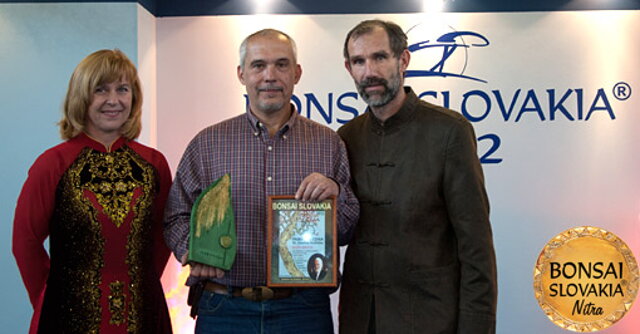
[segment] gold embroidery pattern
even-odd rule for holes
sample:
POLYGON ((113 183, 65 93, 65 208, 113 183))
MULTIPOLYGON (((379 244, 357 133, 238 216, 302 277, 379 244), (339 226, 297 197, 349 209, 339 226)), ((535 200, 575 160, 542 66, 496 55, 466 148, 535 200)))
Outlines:
POLYGON ((109 310, 111 317, 109 323, 113 325, 120 325, 124 323, 125 308, 125 304, 124 283, 120 281, 114 281, 109 284, 109 286, 111 293, 108 297, 109 303, 109 310))
POLYGON ((122 159, 122 155, 128 155, 126 151, 117 151, 106 153, 98 153, 92 156, 89 166, 89 172, 92 178, 86 186, 88 190, 94 193, 97 201, 101 206, 104 212, 117 227, 120 227, 129 213, 134 189, 140 185, 139 180, 134 179, 132 167, 128 159, 122 159))
POLYGON ((158 189, 156 169, 128 146, 109 153, 99 152, 86 148, 60 179, 56 194, 57 202, 51 225, 50 249, 52 261, 58 263, 51 268, 48 290, 56 299, 51 311, 56 325, 63 333, 99 333, 102 319, 101 297, 102 271, 104 267, 105 237, 102 233, 102 213, 119 229, 126 220, 128 215, 133 215, 127 237, 125 262, 128 267, 129 284, 121 279, 109 284, 110 294, 107 298, 111 324, 126 324, 128 334, 148 332, 147 326, 155 325, 146 319, 142 303, 148 300, 147 292, 151 284, 142 284, 153 268, 152 235, 151 227, 154 220, 153 202, 158 189), (101 206, 102 210, 95 207, 95 201, 101 206), (93 194, 87 196, 87 191, 93 194))
POLYGON ((143 285, 143 278, 147 277, 143 268, 147 270, 153 270, 153 253, 151 248, 153 237, 151 229, 154 220, 153 213, 154 198, 158 191, 157 180, 157 174, 154 167, 144 160, 134 152, 129 150, 129 157, 132 165, 137 167, 136 170, 140 170, 141 179, 139 184, 142 188, 142 193, 137 199, 133 209, 135 214, 131 226, 131 230, 127 240, 127 262, 129 269, 131 299, 128 311, 127 327, 128 333, 143 333, 147 327, 147 332, 153 324, 148 322, 143 322, 143 305, 145 298, 145 292, 151 287, 143 285))
POLYGON ((64 174, 59 182, 56 195, 57 202, 51 224, 50 244, 51 260, 59 265, 51 267, 48 289, 54 292, 59 297, 56 302, 60 304, 54 313, 59 319, 58 324, 64 327, 57 329, 66 333, 88 333, 95 334, 99 333, 101 320, 101 308, 100 304, 101 294, 99 287, 102 281, 100 272, 104 265, 103 255, 105 241, 101 232, 101 224, 96 218, 97 212, 91 203, 85 200, 81 186, 83 178, 83 172, 91 154, 91 149, 86 149, 81 152, 76 160, 64 174))

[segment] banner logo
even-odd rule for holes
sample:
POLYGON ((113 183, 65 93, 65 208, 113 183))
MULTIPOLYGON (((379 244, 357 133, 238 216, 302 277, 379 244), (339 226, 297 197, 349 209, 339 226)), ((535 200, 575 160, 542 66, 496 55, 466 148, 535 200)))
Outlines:
POLYGON ((631 307, 638 292, 640 276, 636 261, 631 251, 623 241, 612 233, 596 227, 584 226, 570 229, 559 234, 549 241, 539 255, 534 271, 534 292, 540 306, 550 320, 559 327, 576 332, 591 332, 604 329, 612 325, 622 318, 631 307))
POLYGON ((487 81, 482 79, 464 74, 468 64, 468 48, 487 47, 490 43, 488 39, 480 33, 468 31, 456 31, 445 33, 441 35, 433 41, 428 39, 424 41, 424 36, 429 32, 420 24, 414 26, 407 31, 407 36, 412 40, 420 40, 408 46, 408 50, 415 55, 411 62, 419 63, 419 67, 426 68, 419 70, 407 70, 404 77, 456 77, 486 83, 487 81), (421 37, 413 37, 417 35, 421 37))

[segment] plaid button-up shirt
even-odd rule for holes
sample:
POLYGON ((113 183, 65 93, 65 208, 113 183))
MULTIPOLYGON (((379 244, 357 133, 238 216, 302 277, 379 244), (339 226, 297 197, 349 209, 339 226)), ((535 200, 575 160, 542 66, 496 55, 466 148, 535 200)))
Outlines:
POLYGON ((189 144, 179 165, 169 196, 165 213, 165 240, 178 259, 188 251, 189 223, 192 207, 198 195, 212 183, 226 173, 230 173, 232 180, 232 198, 238 240, 236 258, 232 269, 217 281, 223 284, 236 287, 264 285, 266 281, 266 253, 267 195, 294 195, 304 177, 315 171, 336 181, 340 187, 340 194, 338 198, 338 245, 346 245, 353 234, 359 213, 359 205, 350 185, 350 171, 345 146, 337 134, 329 128, 298 115, 295 111, 285 125, 272 137, 255 116, 248 110, 245 114, 227 120, 204 129, 189 144))

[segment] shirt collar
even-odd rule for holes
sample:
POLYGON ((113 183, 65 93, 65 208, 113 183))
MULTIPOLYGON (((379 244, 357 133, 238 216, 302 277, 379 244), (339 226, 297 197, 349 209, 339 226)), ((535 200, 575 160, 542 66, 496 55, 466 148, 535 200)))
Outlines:
POLYGON ((375 116, 368 106, 367 111, 372 120, 374 128, 387 131, 400 127, 408 121, 415 115, 416 109, 415 107, 420 101, 413 91, 412 87, 403 87, 406 93, 406 97, 399 111, 394 114, 383 122, 375 116))
MULTIPOLYGON (((262 124, 260 120, 253 114, 247 105, 246 112, 247 118, 253 131, 255 135, 259 135, 263 132, 266 132, 266 128, 262 124)), ((290 103, 290 107, 292 111, 290 117, 277 133, 278 136, 284 136, 296 123, 299 116, 294 104, 290 103)))
POLYGON ((121 136, 108 147, 103 144, 97 140, 91 137, 83 132, 73 139, 80 141, 84 145, 90 147, 96 151, 105 152, 112 152, 122 147, 128 140, 124 137, 121 136))

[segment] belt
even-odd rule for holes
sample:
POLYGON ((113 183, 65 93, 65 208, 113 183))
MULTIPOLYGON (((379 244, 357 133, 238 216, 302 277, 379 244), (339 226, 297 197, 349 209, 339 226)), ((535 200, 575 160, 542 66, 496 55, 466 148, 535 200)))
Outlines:
POLYGON ((224 285, 211 281, 207 281, 203 288, 206 290, 217 294, 230 295, 236 297, 242 297, 251 301, 259 302, 259 301, 284 299, 292 296, 296 291, 292 288, 270 288, 265 286, 247 287, 243 288, 239 287, 232 287, 230 288, 224 285))

